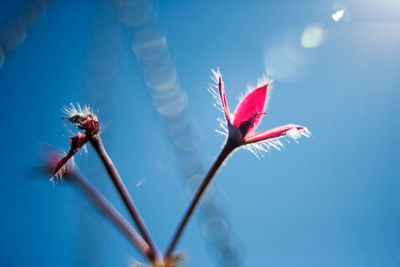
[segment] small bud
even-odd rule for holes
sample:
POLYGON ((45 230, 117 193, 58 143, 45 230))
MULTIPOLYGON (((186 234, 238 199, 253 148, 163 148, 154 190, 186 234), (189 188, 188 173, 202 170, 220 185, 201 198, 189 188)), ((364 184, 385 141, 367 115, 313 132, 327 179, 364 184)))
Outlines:
POLYGON ((70 138, 70 150, 65 156, 61 156, 59 152, 57 156, 53 155, 49 158, 52 162, 51 167, 49 171, 51 175, 51 180, 56 176, 61 176, 65 174, 66 165, 69 160, 87 143, 89 135, 93 135, 99 132, 99 125, 97 117, 92 111, 89 107, 85 106, 82 108, 78 103, 75 107, 71 102, 70 107, 64 107, 63 111, 68 117, 61 118, 67 120, 75 124, 78 128, 83 130, 84 133, 78 132, 75 136, 70 138))
POLYGON ((71 102, 70 107, 65 107, 64 106, 63 111, 68 117, 64 117, 61 119, 66 119, 72 123, 76 124, 76 127, 83 130, 86 133, 84 134, 93 135, 99 132, 99 125, 98 118, 88 106, 84 106, 83 109, 78 103, 76 108, 71 102))
POLYGON ((44 172, 50 174, 51 178, 50 179, 51 182, 56 177, 61 179, 65 176, 69 176, 74 167, 74 165, 73 161, 69 161, 67 164, 68 159, 58 150, 51 148, 53 149, 50 149, 46 152, 45 161, 42 168, 44 172))
POLYGON ((81 148, 85 145, 88 140, 87 135, 82 133, 78 132, 76 136, 70 138, 71 147, 70 148, 70 152, 68 153, 75 153, 81 148))
POLYGON ((54 168, 52 172, 52 177, 57 176, 57 173, 61 171, 62 173, 63 171, 62 170, 65 166, 68 161, 76 154, 83 145, 85 145, 88 140, 87 135, 81 133, 79 131, 75 137, 71 137, 70 140, 71 146, 69 151, 68 154, 63 157, 59 159, 58 163, 54 166, 54 168))

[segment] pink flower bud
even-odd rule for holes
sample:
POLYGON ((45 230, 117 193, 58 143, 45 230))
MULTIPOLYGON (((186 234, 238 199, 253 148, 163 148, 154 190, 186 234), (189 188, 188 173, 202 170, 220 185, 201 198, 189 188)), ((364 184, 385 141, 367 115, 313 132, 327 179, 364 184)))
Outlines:
POLYGON ((252 144, 256 146, 248 149, 254 153, 254 148, 261 152, 265 151, 270 147, 274 147, 278 148, 283 144, 277 139, 287 136, 295 140, 301 136, 309 137, 310 133, 306 127, 290 124, 274 128, 258 133, 253 133, 257 128, 261 121, 263 116, 267 114, 265 111, 268 101, 270 81, 266 81, 260 86, 250 91, 240 102, 232 115, 230 114, 225 92, 224 84, 222 80, 222 75, 218 72, 213 71, 217 85, 219 96, 211 87, 209 90, 213 95, 224 114, 226 119, 226 124, 221 125, 230 141, 235 142, 238 146, 252 144))

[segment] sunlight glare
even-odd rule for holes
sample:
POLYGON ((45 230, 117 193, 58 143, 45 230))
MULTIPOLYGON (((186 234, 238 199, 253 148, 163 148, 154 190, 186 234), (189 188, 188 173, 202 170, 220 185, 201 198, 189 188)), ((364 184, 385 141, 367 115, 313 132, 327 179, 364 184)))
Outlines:
POLYGON ((335 22, 339 22, 339 21, 343 16, 345 12, 343 9, 341 10, 339 10, 332 14, 331 18, 332 16, 332 18, 335 22))

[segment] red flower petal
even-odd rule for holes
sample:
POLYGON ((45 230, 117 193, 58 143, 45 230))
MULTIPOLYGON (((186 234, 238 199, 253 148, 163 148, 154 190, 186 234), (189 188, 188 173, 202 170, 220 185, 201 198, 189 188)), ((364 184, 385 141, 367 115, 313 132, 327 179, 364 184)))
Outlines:
POLYGON ((267 91, 268 84, 264 85, 264 86, 257 88, 248 94, 239 104, 234 112, 233 125, 238 128, 242 131, 243 136, 247 135, 257 127, 261 120, 262 115, 266 105, 267 91))
POLYGON ((304 129, 304 127, 296 125, 294 125, 288 124, 290 125, 286 125, 274 128, 245 138, 245 143, 252 143, 266 140, 270 139, 274 139, 285 136, 286 135, 288 131, 295 129, 300 130, 304 129))
POLYGON ((223 83, 221 75, 219 75, 218 83, 220 98, 221 96, 221 100, 224 110, 225 116, 229 124, 231 124, 231 121, 229 113, 229 108, 227 103, 225 91, 224 87, 224 83, 223 83))

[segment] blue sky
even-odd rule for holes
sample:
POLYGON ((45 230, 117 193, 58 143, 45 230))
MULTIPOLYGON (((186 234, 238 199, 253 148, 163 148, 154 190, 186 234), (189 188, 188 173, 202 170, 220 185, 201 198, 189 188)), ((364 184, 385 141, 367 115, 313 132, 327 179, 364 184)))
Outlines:
MULTIPOLYGON (((222 218, 212 236, 205 229, 211 219, 199 209, 182 237, 177 249, 186 251, 189 266, 222 266, 219 247, 226 246, 239 258, 242 266, 400 266, 400 146, 397 140, 400 133, 399 112, 400 25, 399 4, 396 0, 372 1, 156 1, 141 7, 146 11, 139 14, 123 1, 73 1, 57 0, 51 2, 25 34, 20 30, 13 36, 19 41, 0 58, 0 98, 2 150, 0 154, 0 208, 3 215, 0 221, 0 266, 128 266, 128 258, 145 261, 117 229, 102 216, 80 192, 66 182, 52 185, 45 177, 31 171, 39 162, 44 146, 49 145, 67 151, 69 137, 76 131, 60 120, 62 107, 72 102, 91 105, 97 111, 103 127, 102 135, 109 152, 160 248, 165 249, 188 203, 186 178, 206 172, 225 140, 214 131, 218 126, 216 118, 222 114, 214 108, 212 98, 207 89, 212 68, 219 67, 223 75, 227 97, 231 110, 237 105, 239 96, 265 72, 274 80, 271 99, 259 131, 289 123, 306 125, 313 137, 286 144, 283 151, 272 150, 260 160, 243 148, 234 153, 215 177, 216 204, 222 218), (167 119, 163 104, 149 87, 147 67, 131 44, 142 40, 141 27, 128 19, 148 15, 153 28, 160 36, 169 66, 179 78, 179 94, 185 106, 183 114, 187 124, 179 126, 177 118, 167 119), (198 155, 201 167, 195 169, 184 168, 193 155, 198 155), (345 12, 337 23, 330 16, 341 9, 345 12), (181 151, 193 146, 196 154, 181 151), (227 228, 229 233, 217 239, 227 228)), ((89 148, 88 154, 79 153, 75 160, 82 171, 116 206, 124 215, 128 215, 93 150, 89 148)), ((15 29, 24 7, 33 0, 0 2, 0 29, 15 29)), ((4 33, 0 45, 5 48, 4 33)))

